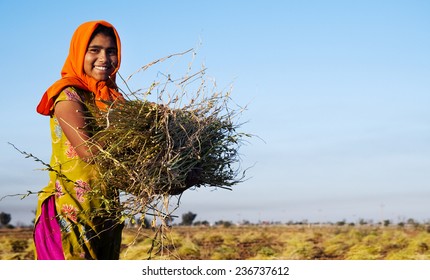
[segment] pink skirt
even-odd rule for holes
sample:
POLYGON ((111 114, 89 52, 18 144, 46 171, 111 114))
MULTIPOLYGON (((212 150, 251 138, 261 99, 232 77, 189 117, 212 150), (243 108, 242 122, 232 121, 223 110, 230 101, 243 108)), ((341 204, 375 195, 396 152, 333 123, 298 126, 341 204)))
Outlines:
POLYGON ((36 252, 36 260, 65 260, 64 255, 62 247, 61 229, 57 220, 56 216, 57 216, 55 208, 55 197, 51 196, 42 203, 41 215, 35 226, 34 233, 34 241, 36 252))

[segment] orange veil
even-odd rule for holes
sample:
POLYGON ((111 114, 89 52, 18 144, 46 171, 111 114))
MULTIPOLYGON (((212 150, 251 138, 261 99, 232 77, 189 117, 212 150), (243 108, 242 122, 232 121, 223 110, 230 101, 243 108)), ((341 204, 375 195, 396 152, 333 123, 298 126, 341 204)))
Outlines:
POLYGON ((120 66, 121 56, 121 45, 119 36, 115 28, 109 22, 98 20, 100 21, 92 21, 81 24, 76 30, 71 40, 69 53, 61 72, 61 78, 48 88, 37 107, 37 112, 43 115, 50 115, 53 109, 54 102, 57 95, 66 87, 73 86, 88 91, 93 92, 95 96, 97 106, 101 108, 105 108, 105 104, 99 100, 112 101, 119 99, 123 99, 121 93, 117 91, 117 87, 115 83, 115 76, 120 66), (112 75, 110 80, 104 81, 98 81, 85 74, 84 69, 84 59, 91 36, 98 25, 101 25, 112 28, 116 36, 116 43, 118 51, 118 64, 112 75))

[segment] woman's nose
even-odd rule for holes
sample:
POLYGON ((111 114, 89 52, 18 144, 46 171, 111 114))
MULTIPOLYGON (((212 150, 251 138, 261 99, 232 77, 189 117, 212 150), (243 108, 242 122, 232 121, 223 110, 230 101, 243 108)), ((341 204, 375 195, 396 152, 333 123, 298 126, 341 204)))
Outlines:
POLYGON ((99 52, 98 59, 100 62, 104 62, 108 61, 108 57, 106 51, 103 50, 99 52))

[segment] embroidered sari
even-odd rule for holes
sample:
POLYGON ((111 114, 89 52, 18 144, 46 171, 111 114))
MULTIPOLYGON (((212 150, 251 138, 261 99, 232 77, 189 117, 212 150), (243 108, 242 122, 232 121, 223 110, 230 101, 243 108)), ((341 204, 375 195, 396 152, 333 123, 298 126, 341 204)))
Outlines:
POLYGON ((52 154, 50 164, 49 184, 39 192, 35 223, 34 238, 36 250, 36 259, 118 259, 121 241, 122 225, 113 214, 106 211, 106 202, 115 203, 118 198, 117 192, 108 193, 97 184, 97 171, 95 166, 80 159, 62 130, 57 119, 53 113, 55 106, 58 102, 67 101, 79 102, 103 110, 105 103, 99 101, 122 99, 122 95, 117 90, 115 82, 115 76, 120 64, 120 54, 121 46, 119 37, 114 27, 105 21, 93 21, 85 23, 78 27, 72 38, 68 56, 61 72, 61 78, 48 88, 37 107, 37 112, 43 115, 50 116, 50 124, 52 144, 52 154), (92 35, 99 24, 112 28, 116 37, 116 45, 118 52, 118 65, 108 81, 98 81, 85 74, 83 66, 86 51, 92 35))
MULTIPOLYGON (((49 184, 39 193, 36 221, 40 221, 44 202, 55 201, 55 219, 52 213, 48 219, 44 217, 44 223, 55 229, 51 234, 44 233, 42 237, 35 230, 36 251, 39 259, 51 258, 38 247, 39 242, 51 242, 52 246, 48 245, 55 253, 56 243, 52 239, 58 240, 61 235, 61 245, 65 259, 118 259, 121 242, 121 234, 122 226, 118 220, 103 211, 103 200, 108 198, 111 202, 118 197, 115 193, 106 193, 97 183, 98 174, 95 166, 80 159, 63 132, 56 117, 52 115, 50 122, 52 145, 52 154, 50 165, 54 170, 50 172, 49 184)), ((73 88, 67 88, 60 93, 55 102, 57 103, 65 100, 79 102, 85 102, 93 97, 91 93, 77 90, 73 88)))

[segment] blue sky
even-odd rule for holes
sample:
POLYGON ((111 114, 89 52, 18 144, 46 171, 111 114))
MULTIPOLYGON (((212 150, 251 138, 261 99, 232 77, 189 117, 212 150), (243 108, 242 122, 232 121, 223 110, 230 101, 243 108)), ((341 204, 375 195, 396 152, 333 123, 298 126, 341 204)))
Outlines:
MULTIPOLYGON (((76 27, 84 21, 102 19, 109 21, 118 29, 123 45, 122 75, 127 76, 150 61, 194 47, 199 47, 195 65, 205 64, 208 75, 215 78, 219 87, 233 85, 232 97, 239 104, 249 106, 240 119, 248 122, 241 129, 259 136, 241 149, 243 166, 253 166, 248 173, 248 180, 229 191, 208 189, 189 190, 183 195, 177 215, 190 211, 198 214, 196 220, 296 221, 306 219, 310 221, 356 221, 361 218, 374 220, 389 219, 396 222, 409 218, 425 221, 430 219, 430 109, 430 50, 430 1, 309 1, 109 1, 4 1, 0 2, 0 26, 2 62, 0 73, 2 98, 0 146, 0 196, 38 190, 47 184, 48 176, 37 162, 25 158, 10 146, 9 142, 49 163, 50 145, 48 118, 36 114, 35 108, 43 92, 57 79, 67 54, 71 36, 76 27)), ((0 211, 12 213, 12 223, 30 223, 36 199, 33 195, 22 200, 8 197, 0 201, 0 211)), ((133 86, 143 86, 154 77, 149 72, 134 82, 133 86)))

